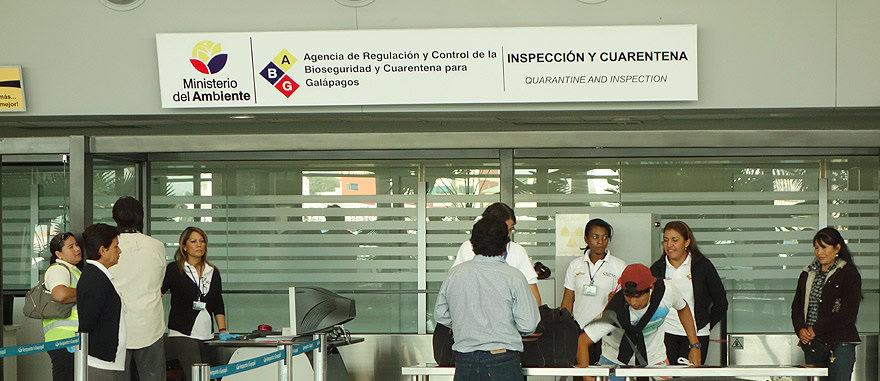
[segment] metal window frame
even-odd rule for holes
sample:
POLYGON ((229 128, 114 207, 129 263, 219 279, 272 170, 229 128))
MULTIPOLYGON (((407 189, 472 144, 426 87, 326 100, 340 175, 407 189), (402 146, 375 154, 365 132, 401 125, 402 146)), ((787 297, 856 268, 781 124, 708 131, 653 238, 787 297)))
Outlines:
MULTIPOLYGON (((625 131, 546 131, 386 133, 180 136, 85 136, 0 139, 0 163, 59 162, 57 154, 70 155, 71 229, 80 231, 92 221, 92 170, 94 158, 128 161, 136 165, 139 197, 145 205, 149 205, 152 162, 161 161, 405 160, 419 161, 418 236, 418 333, 427 333, 426 246, 426 204, 425 161, 449 159, 477 159, 498 160, 501 174, 500 195, 502 202, 514 205, 514 176, 516 159, 669 157, 674 158, 693 157, 880 156, 880 135, 873 130, 682 130, 648 131, 629 130, 625 131), (826 147, 810 147, 812 142, 823 142, 826 147), (583 148, 585 141, 593 147, 583 148), (775 147, 767 142, 776 142, 775 147)), ((828 198, 827 177, 820 176, 820 224, 827 225, 828 198)), ((145 208, 145 232, 150 233, 149 208, 145 208)))

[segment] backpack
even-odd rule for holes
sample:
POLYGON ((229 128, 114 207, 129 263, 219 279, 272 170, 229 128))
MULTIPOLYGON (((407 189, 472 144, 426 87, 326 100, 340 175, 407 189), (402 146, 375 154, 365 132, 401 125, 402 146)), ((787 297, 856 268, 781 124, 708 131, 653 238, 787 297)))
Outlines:
POLYGON ((573 367, 577 362, 577 343, 581 331, 580 326, 569 311, 561 307, 552 309, 543 304, 539 309, 541 320, 536 331, 537 340, 531 341, 527 338, 523 339, 524 348, 521 358, 522 367, 573 367))
MULTIPOLYGON (((62 303, 55 301, 52 297, 51 291, 46 289, 45 282, 45 274, 44 272, 37 285, 26 292, 23 309, 23 314, 28 317, 36 319, 59 319, 69 317, 76 302, 66 303, 62 303)), ((67 266, 61 265, 68 271, 71 278, 71 284, 73 283, 72 274, 67 266)))

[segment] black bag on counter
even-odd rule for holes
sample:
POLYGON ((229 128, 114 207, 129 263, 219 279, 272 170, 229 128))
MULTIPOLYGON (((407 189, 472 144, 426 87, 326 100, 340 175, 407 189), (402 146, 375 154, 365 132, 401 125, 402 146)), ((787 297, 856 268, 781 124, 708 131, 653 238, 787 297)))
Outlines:
POLYGON ((577 362, 577 348, 578 338, 581 332, 580 327, 569 311, 563 308, 550 308, 546 305, 542 305, 539 309, 541 316, 541 320, 536 331, 537 340, 530 342, 528 337, 523 339, 524 350, 521 356, 522 367, 573 367, 577 362))
POLYGON ((454 341, 452 331, 450 328, 438 323, 434 329, 433 338, 433 350, 435 362, 440 366, 447 367, 455 367, 455 357, 452 348, 454 341))
MULTIPOLYGON (((521 355, 521 362, 523 367, 571 367, 577 363, 577 344, 580 331, 580 327, 568 310, 561 308, 550 309, 547 305, 542 305, 539 309, 541 320, 534 335, 522 338, 524 349, 521 355)), ((453 348, 454 338, 451 329, 441 324, 436 325, 433 335, 433 349, 435 362, 440 366, 451 367, 455 366, 455 360, 453 348)))

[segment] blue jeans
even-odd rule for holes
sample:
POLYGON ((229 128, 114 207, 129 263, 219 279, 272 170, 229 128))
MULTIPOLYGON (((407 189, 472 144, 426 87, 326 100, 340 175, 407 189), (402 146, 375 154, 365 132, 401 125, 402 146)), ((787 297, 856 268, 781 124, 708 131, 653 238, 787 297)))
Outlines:
MULTIPOLYGON (((611 366, 613 368, 619 367, 620 365, 615 363, 604 356, 601 356, 598 362, 599 365, 611 366)), ((608 381, 624 381, 624 377, 619 377, 615 376, 613 370, 608 378, 607 377, 608 381)))
POLYGON ((830 355, 826 358, 822 360, 812 362, 812 365, 827 367, 829 372, 829 376, 822 379, 828 381, 850 381, 854 366, 855 358, 855 345, 848 343, 838 343, 831 346, 830 355))
POLYGON ((455 352, 455 372, 454 381, 479 381, 498 380, 505 381, 514 380, 518 381, 523 379, 523 375, 520 360, 520 352, 508 350, 505 353, 493 354, 487 351, 478 351, 465 353, 459 352, 455 352))

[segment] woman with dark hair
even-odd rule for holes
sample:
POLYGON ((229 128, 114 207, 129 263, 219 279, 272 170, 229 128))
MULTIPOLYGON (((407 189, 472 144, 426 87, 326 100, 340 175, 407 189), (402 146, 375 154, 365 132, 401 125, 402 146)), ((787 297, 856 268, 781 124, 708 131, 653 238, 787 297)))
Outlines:
POLYGON ((792 304, 791 317, 794 330, 800 340, 799 344, 804 351, 806 364, 828 368, 829 376, 825 379, 833 381, 850 380, 855 360, 855 345, 861 342, 856 326, 856 320, 862 295, 860 274, 851 254, 839 231, 829 226, 818 231, 812 240, 816 259, 809 265, 804 267, 798 281, 796 292, 792 304))
POLYGON ((195 227, 188 227, 180 235, 179 244, 172 262, 167 265, 161 291, 164 293, 170 290, 171 294, 170 312, 168 321, 169 359, 179 359, 187 380, 192 380, 191 368, 194 363, 209 363, 206 341, 214 338, 212 315, 220 333, 226 332, 225 309, 222 294, 220 271, 207 260, 207 235, 202 229, 195 227))
POLYGON ((120 296, 112 282, 113 278, 108 269, 116 265, 122 252, 118 245, 119 231, 114 227, 101 223, 88 226, 83 233, 83 240, 86 251, 87 263, 83 270, 77 289, 77 298, 79 313, 79 330, 89 334, 88 351, 88 379, 92 381, 112 380, 117 381, 125 380, 126 340, 127 334, 124 316, 124 306, 120 296))
MULTIPOLYGON (((507 249, 503 256, 504 261, 509 265, 516 268, 524 275, 535 298, 538 306, 542 305, 540 294, 537 287, 538 276, 526 251, 522 246, 512 241, 507 244, 507 249)), ((497 202, 488 206, 481 215, 481 218, 491 217, 505 222, 508 228, 508 235, 512 234, 516 222, 516 218, 513 209, 505 203, 497 202)), ((470 240, 462 242, 452 267, 473 259, 476 255, 470 240)))
MULTIPOLYGON (((570 262, 565 275, 564 290, 561 307, 568 309, 582 328, 591 321, 602 313, 609 299, 609 294, 615 290, 619 279, 626 265, 625 261, 611 255, 607 248, 613 235, 613 228, 608 222, 597 218, 586 222, 584 238, 587 245, 583 256, 575 258, 570 262)), ((595 364, 600 360, 602 344, 600 337, 589 349, 590 357, 590 364, 595 364)))
POLYGON ((707 356, 710 330, 725 317, 728 307, 726 291, 712 262, 702 254, 698 247, 694 233, 688 225, 681 221, 671 221, 665 225, 663 233, 663 256, 651 266, 652 274, 656 277, 668 280, 678 288, 691 308, 696 327, 699 343, 690 344, 678 316, 671 314, 664 322, 667 359, 671 364, 678 364, 679 357, 687 359, 691 348, 701 348, 702 363, 705 364, 707 356))
MULTIPOLYGON (((71 232, 57 234, 49 242, 50 264, 44 275, 45 288, 51 292, 52 299, 60 303, 75 303, 77 283, 81 275, 81 271, 77 266, 82 260, 81 250, 75 237, 71 232)), ((42 319, 45 342, 71 338, 75 336, 79 326, 77 306, 74 306, 69 316, 58 319, 42 319)), ((53 381, 73 381, 74 363, 73 354, 62 348, 54 350, 48 352, 52 362, 53 381)))

